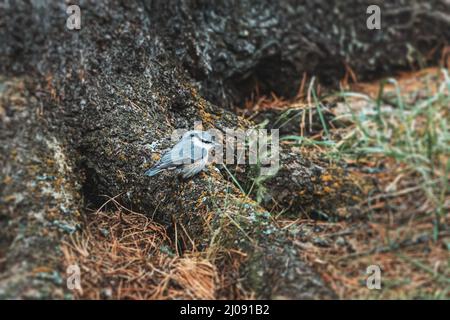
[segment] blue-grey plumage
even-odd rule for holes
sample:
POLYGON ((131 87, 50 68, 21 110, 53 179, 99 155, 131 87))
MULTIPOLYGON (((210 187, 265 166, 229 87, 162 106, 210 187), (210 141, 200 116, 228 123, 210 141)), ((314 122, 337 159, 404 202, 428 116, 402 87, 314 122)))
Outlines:
POLYGON ((161 169, 157 167, 152 167, 154 168, 151 168, 145 172, 145 176, 146 175, 151 177, 156 175, 164 169, 161 169))
POLYGON ((190 178, 204 169, 208 163, 209 151, 215 147, 218 143, 214 142, 213 137, 207 132, 197 130, 193 130, 185 133, 177 144, 169 151, 151 168, 145 172, 145 174, 152 177, 164 170, 176 169, 179 174, 184 178, 190 178))

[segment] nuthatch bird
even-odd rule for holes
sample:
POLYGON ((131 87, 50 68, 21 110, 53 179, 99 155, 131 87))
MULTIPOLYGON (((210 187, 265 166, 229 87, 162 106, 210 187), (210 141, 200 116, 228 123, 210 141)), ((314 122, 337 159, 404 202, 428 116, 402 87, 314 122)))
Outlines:
POLYGON ((185 133, 177 144, 169 151, 151 168, 145 172, 145 175, 152 177, 164 170, 171 170, 176 169, 178 173, 184 178, 190 178, 204 169, 209 162, 209 152, 216 146, 222 145, 216 142, 215 142, 212 135, 208 132, 197 130, 193 130, 185 133))

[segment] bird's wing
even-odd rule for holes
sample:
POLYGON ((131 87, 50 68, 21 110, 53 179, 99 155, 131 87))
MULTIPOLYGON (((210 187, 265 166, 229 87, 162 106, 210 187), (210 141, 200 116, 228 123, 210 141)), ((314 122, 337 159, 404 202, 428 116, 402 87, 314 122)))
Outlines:
POLYGON ((202 159, 193 163, 183 166, 181 170, 181 173, 184 179, 189 178, 195 175, 205 168, 205 166, 207 163, 207 159, 205 158, 203 159, 202 159))
POLYGON ((208 153, 206 149, 194 143, 185 143, 179 142, 167 153, 162 157, 160 161, 158 166, 161 168, 167 168, 179 166, 179 165, 193 163, 207 157, 208 153))

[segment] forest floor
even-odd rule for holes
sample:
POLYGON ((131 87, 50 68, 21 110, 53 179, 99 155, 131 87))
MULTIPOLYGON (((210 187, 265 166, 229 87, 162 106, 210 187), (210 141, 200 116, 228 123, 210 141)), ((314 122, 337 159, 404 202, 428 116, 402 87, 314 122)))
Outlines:
MULTIPOLYGON (((272 215, 277 224, 288 232, 298 248, 299 256, 318 271, 329 286, 343 299, 450 298, 450 226, 449 222, 450 196, 449 186, 450 162, 450 79, 447 69, 430 68, 413 73, 401 74, 394 80, 359 83, 353 74, 343 81, 341 92, 324 93, 305 78, 296 98, 288 101, 275 97, 257 96, 242 107, 246 116, 269 109, 280 111, 296 109, 301 111, 300 116, 289 118, 288 121, 298 121, 299 132, 284 139, 282 143, 295 145, 301 153, 319 153, 329 161, 346 167, 364 180, 373 182, 373 188, 360 187, 364 194, 364 200, 357 204, 357 215, 341 212, 332 218, 311 219, 304 215, 284 214, 273 208, 272 215), (367 269, 372 264, 381 268, 381 290, 369 290, 366 285, 367 269), (319 115, 321 130, 312 132, 312 113, 319 115)), ((239 252, 229 253, 237 259, 234 270, 219 270, 205 250, 180 253, 175 240, 167 235, 166 230, 143 214, 131 211, 111 197, 104 201, 109 204, 84 215, 86 229, 81 233, 75 233, 62 246, 65 265, 79 264, 83 275, 83 289, 74 293, 77 298, 152 299, 202 299, 253 298, 237 283, 230 283, 228 274, 236 274, 239 267, 239 252), (111 211, 112 204, 117 210, 111 211)))

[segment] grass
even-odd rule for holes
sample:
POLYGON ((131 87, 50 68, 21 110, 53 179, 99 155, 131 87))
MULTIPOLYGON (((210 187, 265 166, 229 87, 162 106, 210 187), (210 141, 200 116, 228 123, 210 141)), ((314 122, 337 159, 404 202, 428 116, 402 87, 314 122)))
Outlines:
MULTIPOLYGON (((268 133, 266 142, 268 149, 263 153, 257 151, 256 158, 256 164, 250 165, 251 174, 247 175, 245 183, 239 181, 238 177, 232 171, 237 172, 240 161, 236 161, 236 166, 231 172, 225 163, 222 166, 226 173, 233 183, 233 184, 237 186, 243 195, 248 199, 251 197, 255 199, 258 204, 261 204, 267 192, 265 182, 276 174, 276 172, 272 172, 269 174, 262 174, 263 162, 271 158, 272 156, 272 136, 268 133)), ((250 135, 246 135, 243 144, 244 150, 254 150, 257 148, 261 148, 260 144, 262 140, 258 139, 257 141, 253 140, 254 136, 250 135)), ((265 129, 266 123, 262 123, 255 126, 254 130, 265 129)), ((240 155, 245 157, 244 152, 240 155)), ((247 159, 249 158, 248 151, 247 153, 247 159)), ((261 152, 261 149, 257 150, 261 152)))
MULTIPOLYGON (((324 125, 322 135, 313 137, 301 136, 288 136, 283 139, 300 144, 303 148, 319 147, 321 152, 332 161, 349 164, 356 172, 365 171, 365 176, 376 181, 377 188, 368 192, 366 202, 360 204, 362 212, 367 212, 367 221, 357 222, 323 223, 325 230, 320 236, 329 240, 331 246, 325 249, 315 247, 305 250, 304 258, 322 272, 323 276, 342 298, 398 298, 449 299, 450 263, 448 253, 450 197, 449 183, 450 169, 450 81, 448 70, 429 69, 425 72, 408 76, 399 80, 391 79, 378 83, 360 86, 357 91, 342 91, 334 96, 339 100, 330 131, 324 125), (367 290, 364 284, 365 275, 362 271, 369 264, 383 265, 383 288, 380 292, 367 290), (330 236, 336 232, 347 234, 337 238, 330 236)), ((297 223, 295 227, 305 229, 304 225, 297 223)))
POLYGON ((335 95, 344 101, 339 103, 343 106, 332 122, 338 122, 344 119, 352 123, 343 129, 330 134, 328 126, 322 114, 323 105, 318 99, 314 90, 310 89, 314 98, 314 106, 317 110, 323 129, 323 135, 318 138, 292 135, 282 137, 280 141, 293 141, 302 146, 318 146, 324 148, 324 154, 337 162, 341 160, 354 161, 364 158, 377 159, 380 163, 384 160, 392 160, 402 168, 401 175, 412 177, 415 182, 411 183, 422 188, 431 204, 433 213, 435 217, 436 234, 448 207, 447 198, 449 190, 448 177, 450 173, 450 134, 449 130, 450 114, 450 97, 449 93, 450 81, 448 70, 443 69, 441 79, 437 86, 430 83, 429 78, 421 79, 425 84, 425 96, 417 98, 418 92, 408 92, 406 97, 402 94, 400 86, 395 79, 389 79, 380 83, 377 93, 373 95, 356 92, 343 91, 335 95), (385 88, 387 84, 391 84, 389 92, 385 95, 385 88))
MULTIPOLYGON (((327 96, 318 96, 313 86, 313 78, 303 101, 283 102, 285 110, 277 121, 280 127, 300 118, 300 135, 286 135, 280 140, 313 152, 319 152, 330 161, 345 166, 365 179, 375 181, 375 188, 367 192, 366 199, 358 208, 367 216, 362 221, 316 222, 309 220, 295 220, 281 217, 278 222, 294 232, 294 241, 298 241, 298 234, 309 234, 301 240, 307 243, 324 238, 329 244, 324 248, 315 245, 301 246, 303 258, 317 269, 341 298, 421 298, 426 299, 449 298, 450 261, 448 255, 450 196, 449 184, 450 168, 450 81, 448 69, 430 69, 383 81, 356 85, 352 88, 327 96), (383 270, 383 290, 370 292, 365 286, 365 268, 371 264, 380 264, 383 270), (307 113, 312 120, 314 114, 322 129, 320 133, 305 130, 308 124, 311 129, 314 123, 305 121, 307 113), (325 110, 334 112, 334 118, 329 121, 323 116, 325 110), (317 233, 310 230, 319 224, 324 231, 317 233), (323 100, 336 102, 336 107, 332 108, 323 100)), ((281 104, 278 98, 274 103, 277 107, 281 104)), ((269 101, 259 104, 270 105, 269 101)))
MULTIPOLYGON (((447 70, 442 70, 442 79, 437 88, 426 87, 426 96, 418 100, 414 92, 407 97, 403 97, 399 84, 393 79, 388 80, 393 86, 392 102, 384 108, 384 82, 380 84, 379 92, 375 101, 367 95, 367 105, 376 111, 372 113, 364 110, 357 113, 348 102, 345 102, 352 119, 355 124, 345 139, 338 144, 335 151, 341 156, 354 158, 363 157, 382 157, 392 159, 403 168, 401 175, 413 177, 415 185, 419 185, 431 203, 429 211, 435 215, 435 229, 434 234, 436 239, 439 228, 448 209, 447 197, 449 191, 448 180, 450 168, 450 134, 449 130, 450 114, 450 79, 447 70)), ((354 97, 352 93, 342 93, 343 98, 354 97)))
POLYGON ((221 286, 221 277, 214 264, 197 251, 186 252, 181 256, 177 254, 176 245, 168 236, 165 229, 144 215, 130 211, 125 208, 112 198, 117 210, 113 211, 99 210, 87 216, 86 227, 83 233, 76 233, 67 241, 63 243, 62 250, 66 265, 78 264, 81 268, 82 290, 74 292, 76 298, 87 299, 212 299, 221 298, 217 294, 217 287, 221 286))

